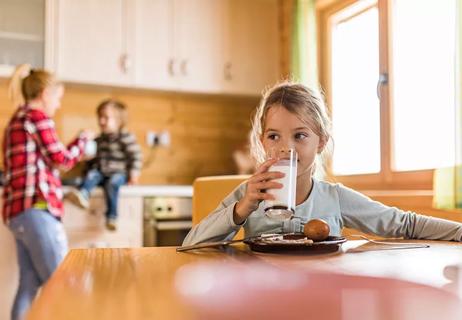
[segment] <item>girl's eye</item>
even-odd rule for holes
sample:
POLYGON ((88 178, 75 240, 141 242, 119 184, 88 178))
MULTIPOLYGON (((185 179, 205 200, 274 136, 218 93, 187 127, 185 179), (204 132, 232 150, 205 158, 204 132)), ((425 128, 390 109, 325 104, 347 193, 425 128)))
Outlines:
POLYGON ((272 133, 267 135, 268 139, 273 140, 278 140, 279 138, 280 137, 276 134, 272 133))
POLYGON ((304 133, 296 133, 295 135, 295 139, 298 140, 302 140, 308 137, 308 134, 304 133))

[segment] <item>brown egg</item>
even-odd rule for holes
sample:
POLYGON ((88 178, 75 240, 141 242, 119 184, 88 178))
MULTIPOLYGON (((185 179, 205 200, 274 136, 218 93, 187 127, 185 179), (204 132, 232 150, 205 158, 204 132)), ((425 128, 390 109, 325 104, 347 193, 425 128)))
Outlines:
POLYGON ((308 238, 313 240, 314 241, 322 241, 328 238, 330 232, 330 228, 329 226, 324 220, 320 219, 313 219, 309 221, 304 225, 304 235, 308 238))

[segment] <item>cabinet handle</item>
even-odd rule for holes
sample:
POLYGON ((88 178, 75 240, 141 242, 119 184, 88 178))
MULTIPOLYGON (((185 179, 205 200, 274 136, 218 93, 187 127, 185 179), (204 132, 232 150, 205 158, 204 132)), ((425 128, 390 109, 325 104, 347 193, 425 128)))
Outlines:
POLYGON ((225 64, 224 69, 224 76, 225 80, 229 81, 232 80, 232 76, 231 69, 232 65, 231 62, 229 62, 225 64))
POLYGON ((173 77, 174 76, 176 75, 175 69, 176 61, 174 58, 170 58, 172 59, 169 59, 167 69, 168 67, 168 74, 173 77))
POLYGON ((184 60, 182 60, 180 67, 182 75, 186 76, 187 74, 188 76, 188 70, 187 65, 188 67, 188 62, 185 58, 184 60))
POLYGON ((376 88, 377 96, 380 101, 381 99, 381 91, 382 87, 388 84, 388 74, 386 73, 381 73, 379 76, 379 77, 376 88))
POLYGON ((131 60, 128 54, 123 54, 121 57, 120 62, 121 68, 123 73, 127 74, 131 66, 131 60))

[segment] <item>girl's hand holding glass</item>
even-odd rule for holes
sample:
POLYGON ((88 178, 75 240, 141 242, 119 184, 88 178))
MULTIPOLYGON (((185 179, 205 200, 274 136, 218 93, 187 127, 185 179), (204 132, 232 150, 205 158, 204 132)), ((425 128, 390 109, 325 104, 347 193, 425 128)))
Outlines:
POLYGON ((233 217, 236 224, 242 224, 252 212, 258 208, 260 202, 264 200, 274 200, 274 196, 266 192, 267 189, 278 189, 282 188, 282 184, 273 180, 283 178, 285 173, 273 171, 273 172, 268 171, 271 166, 279 160, 277 159, 269 159, 260 166, 255 173, 247 182, 246 192, 242 199, 235 205, 233 217))

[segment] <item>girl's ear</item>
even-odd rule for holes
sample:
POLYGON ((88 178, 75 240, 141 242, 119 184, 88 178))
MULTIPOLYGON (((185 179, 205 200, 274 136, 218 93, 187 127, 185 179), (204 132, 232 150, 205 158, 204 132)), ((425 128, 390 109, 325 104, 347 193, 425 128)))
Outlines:
POLYGON ((327 141, 325 137, 321 137, 319 141, 317 153, 320 154, 324 149, 327 143, 327 141))

